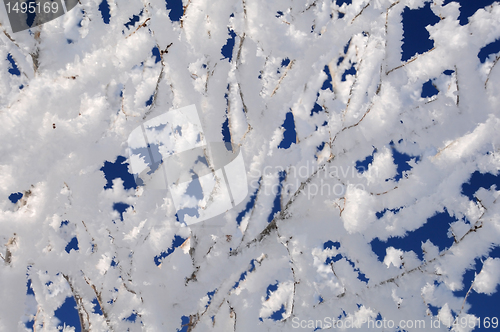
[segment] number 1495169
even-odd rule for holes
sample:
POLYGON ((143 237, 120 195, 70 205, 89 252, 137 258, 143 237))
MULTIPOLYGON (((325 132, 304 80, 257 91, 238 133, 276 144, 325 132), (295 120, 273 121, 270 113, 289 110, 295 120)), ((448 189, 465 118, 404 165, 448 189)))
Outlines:
POLYGON ((28 5, 28 2, 15 2, 12 6, 11 3, 6 3, 7 13, 29 13, 31 14, 42 13, 48 14, 49 13, 57 13, 59 9, 59 6, 57 2, 44 2, 42 6, 39 2, 30 2, 28 5))

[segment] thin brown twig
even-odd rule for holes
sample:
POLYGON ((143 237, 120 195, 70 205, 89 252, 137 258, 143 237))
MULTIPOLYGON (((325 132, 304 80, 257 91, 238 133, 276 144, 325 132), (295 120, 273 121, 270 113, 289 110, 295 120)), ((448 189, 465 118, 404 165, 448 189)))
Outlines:
POLYGON ((124 38, 126 39, 130 37, 136 33, 139 29, 145 27, 147 22, 152 18, 149 17, 141 24, 130 34, 126 37, 124 38))
POLYGON ((286 76, 288 72, 292 67, 295 61, 295 59, 291 61, 290 62, 286 68, 285 71, 279 80, 271 95, 272 98, 275 94, 279 88, 281 83, 286 76))
POLYGON ((491 67, 489 72, 487 76, 487 78, 485 82, 485 90, 487 87, 487 85, 489 81, 491 73, 493 69, 499 61, 500 60, 500 56, 497 56, 493 63, 492 67, 491 67))
POLYGON ((363 12, 370 4, 370 2, 368 2, 355 17, 351 20, 351 24, 353 23, 355 19, 359 17, 363 12))
POLYGON ((405 66, 413 62, 422 56, 423 56, 435 50, 435 47, 433 47, 433 48, 421 54, 419 54, 415 56, 411 59, 404 63, 386 72, 386 75, 388 75, 392 72, 405 66))
POLYGON ((89 315, 83 304, 83 300, 81 296, 76 292, 76 290, 70 280, 69 276, 64 274, 62 274, 64 278, 67 281, 78 308, 78 313, 82 332, 90 332, 91 330, 91 325, 89 315), (84 316, 85 313, 85 318, 84 316))

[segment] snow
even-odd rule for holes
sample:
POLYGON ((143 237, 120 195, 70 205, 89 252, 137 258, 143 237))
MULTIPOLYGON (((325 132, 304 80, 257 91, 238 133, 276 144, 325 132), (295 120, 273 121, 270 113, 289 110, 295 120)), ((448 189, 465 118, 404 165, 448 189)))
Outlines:
POLYGON ((490 295, 496 292, 497 285, 500 283, 500 259, 490 257, 484 262, 483 267, 481 271, 477 276, 474 282, 473 289, 479 293, 484 293, 490 295))
MULTIPOLYGON (((62 326, 59 309, 74 300, 83 322, 65 330, 162 331, 188 330, 195 331, 291 331, 294 318, 356 320, 404 319, 449 322, 474 312, 465 295, 468 291, 495 296, 500 280, 500 258, 488 256, 500 243, 498 171, 500 167, 499 68, 495 44, 500 38, 500 3, 479 9, 463 23, 464 11, 456 2, 415 0, 279 1, 105 1, 83 1, 65 15, 33 29, 13 33, 4 10, 0 10, 0 124, 0 299, 0 327, 2 331, 26 331, 30 323, 41 331, 53 331, 62 326), (233 181, 199 205, 203 222, 179 210, 197 205, 188 183, 180 181, 194 171, 212 173, 208 166, 193 168, 183 159, 173 160, 167 169, 177 188, 154 190, 154 177, 146 177, 157 159, 212 143, 231 143, 230 155, 238 153, 225 173, 233 181), (429 45, 410 52, 406 12, 435 15, 419 27, 429 45), (472 283, 464 276, 481 260, 485 262, 472 283), (421 90, 430 84, 435 88, 430 95, 421 90), (383 257, 372 246, 382 242, 383 257), (234 208, 228 197, 227 187, 233 192, 234 208), (145 186, 133 182, 144 175, 145 186)), ((219 167, 216 178, 197 180, 204 194, 212 192, 224 175, 219 167)))

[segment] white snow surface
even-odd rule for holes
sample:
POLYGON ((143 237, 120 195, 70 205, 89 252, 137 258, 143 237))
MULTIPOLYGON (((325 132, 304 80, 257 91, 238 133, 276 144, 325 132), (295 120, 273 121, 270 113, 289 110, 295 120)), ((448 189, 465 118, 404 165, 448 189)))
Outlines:
MULTIPOLYGON (((58 331, 54 313, 70 295, 76 299, 83 331, 180 331, 182 316, 190 317, 188 331, 292 331, 295 319, 373 319, 379 314, 387 320, 431 320, 430 304, 440 309, 439 317, 456 319, 471 308, 451 292, 472 286, 463 284, 463 273, 500 242, 499 193, 494 187, 480 190, 474 203, 461 194, 461 186, 474 171, 497 173, 500 167, 500 70, 493 55, 482 65, 476 55, 482 47, 500 37, 500 3, 479 10, 464 27, 458 24, 458 4, 433 1, 431 8, 442 20, 428 29, 434 42, 433 50, 401 63, 402 10, 423 7, 424 0, 355 0, 339 9, 334 0, 183 1, 184 14, 179 22, 171 22, 164 1, 108 0, 111 11, 110 25, 103 23, 98 0, 84 0, 67 14, 41 26, 13 35, 4 10, 0 10, 0 238, 0 331, 28 331, 23 322, 33 320, 37 331, 58 331), (168 111, 194 104, 198 109, 207 142, 222 141, 221 127, 227 116, 233 144, 242 148, 249 184, 249 195, 238 207, 207 222, 188 227, 176 221, 173 200, 142 188, 125 190, 118 178, 108 190, 101 166, 126 153, 129 134, 142 123, 168 111), (424 260, 393 247, 381 262, 369 245, 374 238, 385 240, 422 227, 430 217, 444 209, 461 221, 454 225, 454 244, 443 251, 426 241, 424 260), (396 167, 390 153, 390 141, 397 150, 421 158, 398 182, 394 179, 396 167), (268 225, 280 170, 307 168, 306 172, 289 173, 282 186, 281 210, 268 225), (288 149, 277 148, 283 137, 282 125, 288 111, 294 115, 297 142, 288 149), (421 85, 432 78, 441 93, 432 98, 420 98, 421 85), (188 240, 155 266, 154 258, 170 248, 175 234, 188 240), (220 54, 229 35, 228 28, 236 33, 231 62, 220 54), (364 159, 376 149, 373 162, 363 175, 355 170, 355 161, 364 159), (324 67, 330 68, 333 90, 320 90, 325 78, 324 67), (254 204, 239 226, 235 219, 256 194, 254 204), (119 202, 130 204, 121 221, 112 204, 119 202), (8 74, 10 53, 22 75, 8 74), (80 250, 65 251, 66 244, 76 235, 80 250), (376 219, 376 211, 401 208, 399 212, 376 219), (342 73, 353 64, 357 72, 342 81, 342 73), (124 24, 142 11, 139 22, 127 29, 124 24), (323 251, 323 242, 340 242, 340 247, 323 251), (8 200, 10 193, 25 194, 15 205, 8 200), (309 115, 317 96, 322 112, 309 115), (94 313, 92 300, 98 298, 103 314, 94 313), (161 50, 161 61, 155 64, 152 48, 161 50), (325 258, 339 254, 342 258, 325 266, 325 258), (26 280, 31 279, 34 295, 26 295, 26 280), (278 282, 278 288, 266 299, 267 287, 278 282), (282 320, 269 318, 283 306, 282 320), (321 185, 339 191, 317 193, 321 185), (137 312, 135 323, 124 319, 137 312), (288 66, 280 66, 284 58, 291 60, 288 66), (454 70, 452 76, 443 75, 443 70, 454 70), (351 40, 346 55, 342 49, 351 40), (323 151, 315 150, 324 141, 323 151), (152 94, 152 105, 145 106, 152 94), (215 290, 209 302, 207 294, 215 290)), ((499 259, 488 259, 474 282, 474 291, 491 294, 499 283, 499 259)))

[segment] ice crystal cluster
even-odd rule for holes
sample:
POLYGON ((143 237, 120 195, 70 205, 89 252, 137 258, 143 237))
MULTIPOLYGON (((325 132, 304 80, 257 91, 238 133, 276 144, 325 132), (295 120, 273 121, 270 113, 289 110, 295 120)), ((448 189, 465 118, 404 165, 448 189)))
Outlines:
POLYGON ((464 19, 459 3, 440 0, 334 0, 212 0, 183 0, 182 7, 160 0, 81 0, 77 7, 58 19, 25 31, 12 34, 5 10, 0 10, 0 331, 279 331, 331 329, 328 325, 309 327, 310 320, 353 322, 359 330, 373 330, 366 322, 394 321, 397 325, 385 331, 416 330, 398 325, 401 320, 441 321, 438 330, 470 331, 475 328, 456 324, 461 318, 476 319, 466 298, 473 293, 493 294, 499 282, 500 259, 490 255, 500 245, 499 188, 492 185, 471 188, 471 176, 495 178, 500 167, 500 67, 495 43, 500 37, 500 4, 494 1, 464 19), (250 193, 240 205, 208 221, 189 226, 179 221, 171 197, 134 184, 130 174, 115 178, 105 167, 129 170, 126 141, 133 130, 153 117, 190 105, 196 105, 207 142, 229 141, 242 151, 250 193), (406 26, 404 16, 427 11, 433 19, 425 28, 406 26), (69 304, 78 324, 65 323, 59 310, 69 304), (417 31, 426 42, 417 47, 410 38, 417 31), (482 263, 471 283, 463 277, 482 263))

